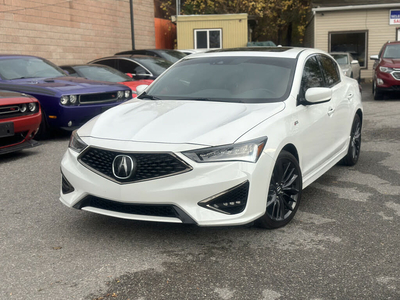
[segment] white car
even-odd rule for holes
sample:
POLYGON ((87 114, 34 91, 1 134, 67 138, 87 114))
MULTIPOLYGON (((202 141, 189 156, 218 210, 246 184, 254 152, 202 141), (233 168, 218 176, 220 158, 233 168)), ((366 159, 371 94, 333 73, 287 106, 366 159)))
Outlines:
POLYGON ((200 226, 235 225, 252 223, 265 228, 277 228, 286 225, 294 216, 300 204, 302 190, 340 161, 348 165, 355 165, 360 154, 363 113, 360 91, 357 82, 343 75, 337 63, 322 50, 281 47, 252 50, 246 48, 222 50, 188 56, 173 65, 136 98, 109 110, 91 120, 72 134, 69 146, 61 162, 62 184, 60 199, 66 206, 108 216, 137 220, 196 224, 200 226))
POLYGON ((360 84, 361 80, 361 68, 359 62, 353 58, 351 54, 347 52, 333 52, 329 54, 337 61, 341 68, 344 74, 349 77, 352 78, 356 79, 360 84))

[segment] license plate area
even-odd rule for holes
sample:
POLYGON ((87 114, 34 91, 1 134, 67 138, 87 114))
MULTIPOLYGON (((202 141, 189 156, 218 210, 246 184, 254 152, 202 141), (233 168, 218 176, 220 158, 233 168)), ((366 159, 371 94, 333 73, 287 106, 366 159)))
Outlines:
POLYGON ((4 137, 13 136, 14 134, 14 123, 12 122, 7 122, 3 123, 0 123, 0 138, 4 137))

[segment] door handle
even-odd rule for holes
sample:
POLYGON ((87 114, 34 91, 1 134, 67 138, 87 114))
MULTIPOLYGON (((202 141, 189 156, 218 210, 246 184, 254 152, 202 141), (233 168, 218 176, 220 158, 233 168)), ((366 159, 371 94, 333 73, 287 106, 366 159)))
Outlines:
POLYGON ((334 113, 335 109, 331 107, 329 107, 328 112, 328 116, 330 116, 334 113))
POLYGON ((353 93, 349 93, 347 97, 348 100, 351 101, 353 99, 354 95, 353 93))

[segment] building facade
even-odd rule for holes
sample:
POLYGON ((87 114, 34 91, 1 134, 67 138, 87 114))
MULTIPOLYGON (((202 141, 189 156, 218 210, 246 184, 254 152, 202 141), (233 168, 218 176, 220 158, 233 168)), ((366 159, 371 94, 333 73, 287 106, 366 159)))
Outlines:
POLYGON ((329 52, 340 52, 344 51, 352 53, 353 57, 358 60, 362 68, 361 77, 365 79, 372 78, 372 70, 373 62, 369 57, 378 53, 384 43, 388 41, 400 40, 400 3, 380 3, 378 4, 348 5, 334 6, 319 6, 312 9, 312 17, 307 27, 305 39, 305 46, 317 48, 329 52))
MULTIPOLYGON (((96 58, 114 54, 120 51, 132 49, 131 31, 130 0, 0 0, 0 54, 27 54, 43 57, 57 64, 85 63, 96 58)), ((155 48, 154 9, 153 0, 133 0, 135 48, 155 48)))
POLYGON ((218 15, 183 15, 173 16, 173 22, 176 22, 177 28, 177 49, 217 49, 238 47, 242 47, 246 46, 248 38, 248 27, 247 14, 222 14, 218 15))

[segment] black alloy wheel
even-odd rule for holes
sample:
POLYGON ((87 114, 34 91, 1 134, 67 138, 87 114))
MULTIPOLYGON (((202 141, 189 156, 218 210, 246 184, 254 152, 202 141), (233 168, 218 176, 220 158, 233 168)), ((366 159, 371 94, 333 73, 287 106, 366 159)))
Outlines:
POLYGON ((348 151, 346 155, 342 160, 343 165, 352 166, 356 164, 359 158, 361 149, 361 130, 362 126, 361 121, 359 115, 356 114, 354 118, 352 126, 350 139, 348 151))
POLYGON ((264 228, 273 229, 282 227, 289 223, 293 218, 299 206, 302 192, 302 177, 299 165, 295 157, 290 153, 286 151, 282 151, 279 156, 275 164, 268 191, 266 210, 265 214, 255 222, 256 226, 264 228))

